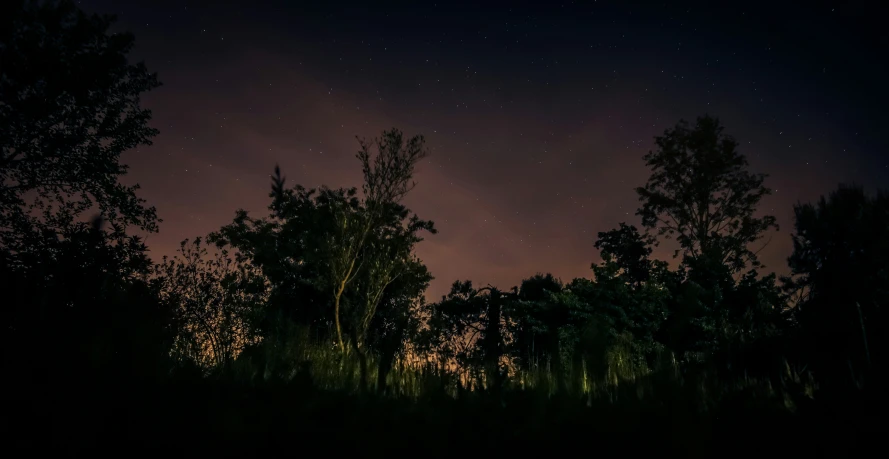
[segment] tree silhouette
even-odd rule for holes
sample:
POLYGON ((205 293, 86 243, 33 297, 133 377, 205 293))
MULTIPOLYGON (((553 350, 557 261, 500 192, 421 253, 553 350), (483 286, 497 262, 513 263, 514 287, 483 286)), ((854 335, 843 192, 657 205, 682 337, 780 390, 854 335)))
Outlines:
POLYGON ((328 307, 328 295, 323 284, 324 267, 321 263, 320 250, 324 235, 331 230, 332 219, 328 215, 331 202, 346 206, 352 198, 346 190, 308 190, 299 185, 285 189, 285 180, 277 166, 272 181, 270 212, 269 218, 252 218, 245 210, 238 210, 231 223, 208 235, 208 241, 220 248, 230 247, 255 266, 259 267, 272 286, 266 312, 267 317, 262 324, 266 336, 273 334, 278 320, 283 320, 321 332, 333 321, 333 316, 328 307))
POLYGON ((428 327, 424 337, 427 349, 432 350, 445 366, 455 363, 465 376, 473 376, 479 379, 484 374, 488 388, 498 391, 503 381, 504 371, 502 357, 506 354, 507 328, 507 318, 504 313, 517 298, 516 290, 504 292, 492 286, 473 288, 471 281, 455 281, 449 293, 438 303, 431 305, 431 315, 427 323, 428 327))
MULTIPOLYGON (((572 376, 573 383, 580 383, 587 378, 605 379, 613 384, 619 373, 623 375, 632 374, 621 369, 633 368, 638 357, 645 356, 632 354, 633 337, 631 329, 632 323, 629 313, 633 309, 631 304, 622 297, 618 297, 613 294, 614 284, 601 284, 597 281, 581 278, 576 278, 567 284, 561 292, 549 295, 552 310, 561 312, 558 316, 560 321, 558 330, 560 357, 570 361, 570 367, 558 362, 565 375, 554 375, 558 377, 572 376)), ((568 389, 567 381, 557 381, 559 389, 568 389)), ((615 284, 626 285, 616 280, 615 284)))
POLYGON ((530 371, 542 363, 544 368, 546 363, 550 364, 555 375, 562 376, 561 367, 562 362, 561 355, 560 329, 568 324, 568 311, 561 303, 554 301, 552 295, 561 292, 564 287, 559 279, 548 273, 545 275, 539 274, 523 280, 518 290, 518 300, 507 312, 510 332, 513 340, 513 353, 517 358, 519 366, 526 371, 530 371))
POLYGON ((386 393, 388 388, 387 377, 398 357, 406 358, 408 352, 414 350, 413 341, 420 331, 421 321, 420 313, 425 301, 424 295, 433 277, 423 263, 415 258, 404 266, 399 275, 384 291, 368 331, 367 344, 368 348, 376 350, 378 355, 377 382, 377 390, 382 393, 386 393))
POLYGON ((359 359, 362 388, 367 386, 368 341, 384 343, 388 360, 403 347, 403 334, 411 320, 402 312, 388 310, 383 321, 374 321, 382 302, 408 308, 418 299, 431 277, 413 252, 423 230, 435 234, 433 223, 421 220, 400 202, 414 185, 412 178, 417 162, 427 155, 421 135, 406 141, 400 131, 393 129, 371 143, 359 141, 361 148, 357 155, 364 172, 363 196, 359 197, 357 189, 306 189, 298 185, 288 189, 278 166, 272 179, 270 218, 251 219, 244 210, 239 211, 233 223, 210 235, 209 239, 220 247, 231 246, 262 270, 272 284, 270 313, 276 311, 305 325, 317 327, 332 321, 335 342, 344 356, 349 348, 359 359), (373 336, 375 326, 394 327, 384 340, 373 336))
POLYGON ((87 16, 70 1, 52 2, 21 2, 4 21, 11 27, 4 27, 0 40, 0 185, 0 244, 13 256, 23 251, 40 249, 45 235, 60 234, 75 226, 85 228, 84 212, 97 210, 112 231, 108 236, 124 245, 128 225, 148 231, 157 231, 155 208, 146 206, 135 193, 139 186, 124 186, 117 181, 128 169, 118 161, 122 152, 147 144, 159 132, 147 125, 152 113, 140 107, 140 95, 160 85, 155 74, 150 73, 143 64, 128 64, 127 55, 134 43, 133 35, 126 33, 108 34, 113 17, 87 16))
POLYGON ((886 306, 889 300, 889 196, 883 192, 868 196, 860 186, 842 186, 814 204, 799 204, 794 207, 795 220, 793 237, 794 249, 788 260, 792 275, 784 279, 784 289, 793 295, 795 302, 793 315, 799 326, 806 359, 827 375, 835 376, 845 384, 856 382, 870 369, 885 371, 886 306))
POLYGON ((406 234, 373 234, 390 241, 375 240, 366 251, 366 245, 372 233, 385 232, 386 219, 391 217, 393 210, 402 219, 407 217, 407 209, 395 208, 414 185, 412 179, 416 165, 428 154, 422 136, 416 136, 405 142, 403 135, 399 130, 384 131, 382 137, 369 142, 359 139, 360 149, 356 156, 362 164, 364 201, 363 206, 343 205, 336 206, 333 214, 336 224, 324 247, 326 260, 333 289, 335 323, 340 350, 345 352, 341 319, 341 301, 347 285, 354 279, 361 269, 360 263, 363 252, 371 252, 367 259, 372 265, 367 268, 369 277, 365 280, 363 310, 354 331, 353 344, 360 345, 360 336, 366 328, 382 292, 392 279, 392 272, 403 253, 387 253, 388 250, 400 251, 391 243, 411 248, 416 241, 414 233, 422 229, 434 231, 431 223, 421 221, 415 217, 410 221, 406 234), (371 147, 376 147, 376 154, 371 153, 371 147))
POLYGON ((129 64, 127 57, 135 39, 128 33, 108 33, 113 17, 87 16, 70 1, 22 2, 4 11, 0 23, 0 267, 4 297, 10 305, 4 317, 8 352, 22 366, 43 375, 40 363, 55 355, 56 370, 93 381, 99 375, 109 376, 109 367, 132 378, 156 377, 169 349, 172 316, 160 304, 144 279, 151 267, 143 240, 127 232, 134 229, 152 232, 158 230, 155 209, 136 196, 137 186, 125 186, 117 180, 128 171, 119 156, 125 151, 147 144, 158 132, 147 125, 152 113, 140 106, 140 94, 160 86, 158 80, 143 64, 129 64))
POLYGON ((749 264, 754 267, 760 266, 755 253, 747 246, 760 239, 766 231, 777 226, 774 216, 755 217, 754 213, 758 204, 771 190, 763 185, 765 175, 747 172, 747 159, 737 151, 738 142, 730 136, 723 134, 723 128, 716 117, 704 116, 699 118, 692 129, 684 120, 655 139, 658 149, 644 157, 652 172, 646 184, 636 189, 642 205, 637 212, 646 228, 656 230, 659 236, 676 237, 686 260, 705 259, 728 267, 732 273, 742 270, 749 264))
POLYGON ((652 246, 655 242, 653 237, 640 234, 635 226, 620 223, 619 228, 604 232, 598 233, 598 238, 593 247, 599 249, 603 263, 601 267, 593 265, 592 269, 597 278, 618 276, 625 282, 634 287, 639 287, 652 278, 666 271, 667 267, 665 263, 651 260, 652 246))
POLYGON ((176 313, 179 330, 173 350, 180 361, 195 365, 205 372, 225 370, 244 348, 256 342, 258 338, 255 321, 268 300, 269 282, 258 269, 242 259, 234 258, 225 250, 218 251, 211 257, 200 237, 190 242, 186 240, 181 243, 179 253, 171 259, 164 256, 163 261, 155 266, 153 285, 158 291, 161 300, 176 313))
POLYGON ((161 303, 145 279, 149 264, 143 245, 121 247, 107 244, 101 229, 101 219, 95 219, 88 229, 66 232, 64 238, 55 243, 50 251, 40 254, 26 253, 16 265, 0 264, 0 289, 3 293, 3 335, 5 360, 23 376, 12 384, 31 384, 27 391, 49 384, 61 375, 85 385, 97 384, 106 379, 140 384, 154 380, 170 369, 168 356, 174 335, 174 315, 161 303))
POLYGON ((716 351, 738 346, 738 339, 771 335, 769 322, 783 306, 773 276, 759 281, 756 269, 761 265, 750 245, 763 237, 766 231, 778 228, 774 216, 755 216, 756 206, 772 191, 763 185, 766 175, 749 173, 747 159, 738 152, 738 141, 725 134, 718 119, 706 115, 698 118, 693 129, 684 120, 655 139, 659 149, 646 155, 645 159, 652 172, 645 186, 636 189, 642 206, 637 212, 646 228, 667 239, 675 237, 680 247, 675 256, 683 252, 682 265, 670 282, 669 317, 659 336, 672 348, 687 358, 700 361, 716 351), (764 304, 765 297, 773 303, 764 304))
MULTIPOLYGON (((423 230, 435 233, 432 222, 422 221, 415 214, 408 219, 409 209, 394 203, 386 211, 385 218, 378 221, 374 234, 369 237, 362 252, 358 275, 354 279, 355 296, 350 313, 349 329, 351 334, 351 342, 360 362, 362 384, 366 384, 367 376, 367 355, 366 343, 379 308, 388 291, 396 294, 391 300, 413 291, 412 299, 418 299, 417 285, 428 285, 427 272, 421 261, 413 254, 415 245, 423 240, 417 234, 423 230), (395 283, 404 276, 407 283, 395 283), (393 290, 393 287, 401 287, 401 291, 393 290)), ((405 320, 406 309, 399 320, 405 320)))

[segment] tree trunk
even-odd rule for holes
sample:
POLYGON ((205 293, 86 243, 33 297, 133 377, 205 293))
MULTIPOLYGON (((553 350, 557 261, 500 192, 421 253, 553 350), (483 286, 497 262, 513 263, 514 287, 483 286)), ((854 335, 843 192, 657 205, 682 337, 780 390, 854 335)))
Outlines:
POLYGON ((377 378, 377 391, 383 394, 387 394, 387 386, 386 379, 394 364, 395 356, 398 351, 403 339, 406 326, 406 319, 397 320, 396 329, 392 336, 385 338, 380 353, 380 359, 377 378))
POLYGON ((493 291, 490 296, 490 301, 488 306, 487 319, 485 327, 485 360, 489 383, 494 392, 498 392, 501 381, 501 377, 499 367, 499 363, 502 351, 501 346, 502 337, 500 324, 501 320, 501 301, 499 292, 493 291))
POLYGON ((376 391, 385 396, 388 388, 386 379, 391 369, 392 365, 393 359, 389 358, 385 355, 381 355, 381 360, 378 369, 376 391))
POLYGON ((368 386, 368 370, 367 359, 363 347, 358 345, 358 338, 353 334, 351 341, 353 349, 358 357, 359 363, 359 392, 363 394, 367 392, 368 386))
POLYGON ((552 366, 551 366, 557 385, 557 390, 563 393, 566 387, 565 374, 562 360, 561 359, 561 346, 558 329, 554 327, 550 329, 549 333, 550 347, 550 355, 552 366))
POLYGON ((346 355, 346 350, 343 338, 343 334, 342 329, 340 318, 340 307, 342 294, 344 290, 345 286, 345 281, 343 281, 338 289, 335 293, 335 305, 334 303, 335 311, 335 322, 338 342, 342 355, 346 355))

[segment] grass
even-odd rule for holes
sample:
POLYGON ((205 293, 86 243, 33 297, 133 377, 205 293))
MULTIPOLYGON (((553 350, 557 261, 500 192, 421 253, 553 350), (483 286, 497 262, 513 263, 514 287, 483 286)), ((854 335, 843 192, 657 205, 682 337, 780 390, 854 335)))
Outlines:
POLYGON ((388 377, 393 390, 386 395, 359 392, 356 363, 318 346, 294 346, 275 355, 292 358, 291 371, 280 371, 243 359, 226 373, 205 377, 181 372, 158 383, 131 381, 59 381, 32 388, 18 400, 18 410, 9 410, 14 442, 30 451, 48 447, 80 451, 113 449, 128 452, 152 449, 228 456, 269 451, 295 456, 323 454, 417 454, 425 456, 490 453, 507 454, 537 451, 591 454, 676 454, 685 457, 711 457, 715 454, 823 454, 830 449, 863 448, 870 431, 879 431, 881 412, 869 394, 825 400, 807 375, 794 372, 788 365, 779 378, 727 377, 708 370, 682 371, 671 359, 656 369, 633 367, 633 371, 609 366, 600 376, 581 373, 572 381, 562 382, 544 367, 534 373, 512 374, 501 392, 469 388, 448 372, 399 364, 388 377))

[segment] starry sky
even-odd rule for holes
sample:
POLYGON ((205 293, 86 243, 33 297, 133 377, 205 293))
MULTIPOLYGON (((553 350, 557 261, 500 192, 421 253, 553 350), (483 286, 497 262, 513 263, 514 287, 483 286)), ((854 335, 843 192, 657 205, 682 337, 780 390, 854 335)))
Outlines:
MULTIPOLYGON (((648 174, 642 158, 653 146, 653 138, 678 121, 709 113, 720 117, 728 133, 737 138, 754 171, 769 173, 766 184, 776 191, 761 207, 776 216, 781 227, 760 255, 769 270, 784 272, 791 246, 792 204, 824 195, 841 182, 861 184, 871 191, 889 184, 889 115, 889 35, 878 2, 626 2, 622 1, 486 2, 385 2, 251 1, 81 0, 85 11, 118 14, 116 29, 133 31, 137 45, 131 56, 158 73, 164 86, 144 96, 143 103, 154 112, 152 125, 162 131, 153 145, 123 155, 131 170, 125 181, 142 185, 141 195, 158 208, 162 231, 147 238, 154 258, 173 253, 182 239, 203 235, 229 222, 239 207, 259 217, 267 212, 270 173, 278 162, 291 185, 358 186, 361 180, 355 135, 370 138, 391 127, 426 136, 431 156, 421 164, 407 205, 423 218, 434 220, 440 232, 419 244, 418 253, 436 278, 426 297, 439 298, 456 278, 508 288, 537 272, 551 272, 565 281, 590 274, 596 235, 624 221, 638 225, 636 187, 644 183, 648 174)), ((655 253, 668 260, 672 253, 666 246, 655 253)))

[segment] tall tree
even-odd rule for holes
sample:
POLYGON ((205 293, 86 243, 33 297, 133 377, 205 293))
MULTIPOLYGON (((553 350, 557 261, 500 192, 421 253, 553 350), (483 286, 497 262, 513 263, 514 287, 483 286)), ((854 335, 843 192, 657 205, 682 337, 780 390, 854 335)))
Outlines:
POLYGON ((170 325, 168 311, 162 311, 143 278, 150 268, 144 243, 131 230, 157 231, 157 213, 135 194, 139 186, 125 186, 118 181, 128 170, 120 161, 122 152, 150 144, 157 131, 148 125, 152 113, 140 106, 140 95, 161 85, 142 63, 132 64, 127 58, 135 39, 130 33, 109 33, 114 17, 86 15, 71 0, 13 2, 0 16, 0 272, 0 287, 11 304, 4 316, 8 352, 31 356, 22 360, 29 366, 52 355, 71 369, 81 362, 116 362, 134 369, 140 359, 126 359, 140 353, 155 362, 170 349, 163 344, 170 325), (150 337, 157 340, 149 344, 136 339, 150 337))
POLYGON ((351 316, 348 325, 351 335, 351 343, 359 359, 362 385, 367 383, 367 338, 379 308, 388 291, 398 294, 406 294, 418 283, 422 285, 428 284, 423 273, 427 273, 422 263, 414 254, 415 245, 423 240, 418 233, 424 231, 436 232, 431 222, 420 220, 415 214, 408 219, 409 209, 394 203, 387 212, 389 214, 377 223, 378 227, 368 239, 361 255, 361 268, 355 281, 355 295, 349 312, 351 316), (398 282, 403 276, 408 283, 398 282), (393 287, 401 287, 401 291, 393 291, 393 287))
POLYGON ((135 39, 130 33, 107 33, 114 18, 109 16, 88 16, 68 0, 42 2, 23 2, 3 19, 0 35, 0 199, 0 244, 11 258, 24 251, 38 249, 48 243, 43 235, 63 235, 75 227, 83 229, 90 225, 82 215, 97 209, 111 230, 109 237, 119 242, 127 239, 126 228, 132 226, 148 231, 157 231, 156 210, 135 195, 139 186, 125 186, 117 181, 128 169, 119 160, 122 152, 150 143, 158 131, 147 125, 152 113, 140 106, 140 94, 160 86, 155 74, 149 72, 143 63, 132 64, 126 59, 135 39))
MULTIPOLYGON (((333 207, 333 232, 329 233, 324 248, 331 286, 333 291, 334 315, 338 341, 341 351, 346 352, 342 322, 342 299, 347 287, 361 271, 362 256, 367 253, 373 266, 368 266, 371 278, 365 279, 365 300, 362 306, 365 310, 358 328, 364 328, 365 318, 368 314, 372 317, 372 311, 382 291, 391 281, 391 271, 395 265, 388 262, 387 250, 394 249, 392 245, 380 242, 368 248, 368 241, 375 234, 384 237, 386 221, 395 212, 403 219, 407 217, 407 210, 400 206, 400 202, 414 186, 413 177, 417 163, 428 155, 423 137, 419 135, 405 141, 402 131, 392 129, 370 142, 359 139, 360 148, 356 156, 361 161, 364 180, 362 187, 363 201, 333 207), (374 251, 377 256, 369 255, 374 251)), ((407 231, 412 235, 422 229, 433 231, 431 223, 412 218, 407 231)))
POLYGON ((756 268, 761 266, 751 245, 763 238, 767 231, 778 228, 774 216, 756 216, 758 204, 772 191, 764 185, 766 175, 749 172, 747 158, 738 151, 738 141, 724 133, 719 119, 706 115, 698 118, 693 128, 683 120, 656 138, 657 149, 644 157, 652 173, 645 185, 636 189, 642 205, 636 214, 641 216, 643 226, 666 239, 675 238, 680 246, 675 255, 683 254, 681 268, 671 285, 670 314, 661 337, 688 360, 698 360, 711 357, 716 350, 736 346, 740 337, 765 336, 769 327, 750 317, 776 317, 770 312, 780 309, 780 296, 775 292, 773 278, 756 281, 756 268), (744 303, 750 297, 775 299, 776 304, 744 303))
POLYGON ((704 116, 698 118, 693 128, 683 121, 656 138, 657 150, 645 155, 646 165, 651 168, 651 174, 646 184, 636 189, 642 205, 637 212, 646 228, 656 230, 658 235, 677 239, 686 260, 725 265, 734 274, 749 265, 755 267, 760 266, 755 253, 748 246, 761 238, 771 228, 777 229, 776 219, 772 216, 755 217, 756 206, 772 191, 763 185, 766 175, 749 173, 747 160, 738 150, 738 141, 724 133, 718 118, 704 116))
MULTIPOLYGON (((377 339, 371 336, 380 305, 386 300, 407 307, 428 284, 428 272, 413 252, 422 231, 436 232, 432 222, 421 220, 400 202, 414 186, 413 176, 416 165, 427 154, 422 135, 407 139, 394 128, 372 142, 359 141, 360 147, 357 157, 362 165, 364 184, 360 196, 357 188, 344 189, 289 187, 277 166, 272 179, 270 217, 255 220, 240 210, 233 223, 210 235, 210 240, 221 247, 231 245, 262 269, 272 284, 272 310, 306 325, 317 326, 330 322, 333 326, 333 338, 343 355, 350 349, 356 353, 362 369, 361 385, 366 385, 367 343, 377 339)), ((388 310, 387 316, 393 318, 400 315, 388 310)), ((387 343, 389 350, 398 340, 387 343)))

